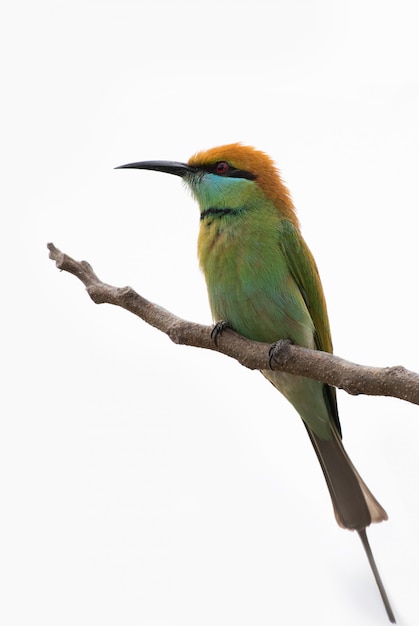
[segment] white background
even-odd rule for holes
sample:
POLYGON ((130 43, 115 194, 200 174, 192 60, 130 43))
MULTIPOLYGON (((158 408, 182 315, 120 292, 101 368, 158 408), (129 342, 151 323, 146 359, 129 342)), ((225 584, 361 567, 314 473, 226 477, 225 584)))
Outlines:
MULTIPOLYGON (((272 154, 292 192, 306 239, 317 259, 327 297, 336 354, 361 363, 382 366, 400 364, 419 371, 418 280, 419 48, 417 2, 358 0, 217 1, 42 0, 10 3, 1 15, 1 208, 2 324, 1 355, 0 522, 1 624, 11 625, 149 626, 385 625, 386 617, 358 537, 337 527, 317 460, 295 412, 261 376, 220 355, 176 345, 120 308, 92 304, 79 280, 56 269, 45 248, 48 240, 77 259, 87 258, 104 281, 120 286, 129 284, 146 297, 193 321, 211 323, 205 285, 196 258, 198 210, 178 178, 155 173, 113 170, 118 164, 145 159, 187 160, 195 151, 238 140, 272 154)), ((419 624, 419 511, 418 408, 394 399, 354 397, 338 392, 345 444, 363 477, 389 512, 390 521, 370 529, 370 539, 400 625, 419 624)))

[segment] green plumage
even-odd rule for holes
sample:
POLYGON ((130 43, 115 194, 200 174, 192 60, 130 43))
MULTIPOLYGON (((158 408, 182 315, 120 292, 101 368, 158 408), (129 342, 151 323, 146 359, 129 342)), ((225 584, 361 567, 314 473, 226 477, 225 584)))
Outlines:
MULTIPOLYGON (((310 253, 295 226, 286 219, 280 219, 276 208, 253 183, 253 187, 247 195, 245 207, 235 207, 233 211, 217 218, 214 214, 201 220, 198 251, 200 262, 206 277, 211 310, 215 320, 225 320, 239 333, 251 339, 269 343, 285 338, 304 347, 331 350, 326 310, 319 284, 318 273, 310 253), (316 332, 315 319, 321 321, 320 332, 316 332)), ((337 416, 325 400, 323 385, 313 380, 267 370, 264 374, 280 390, 295 407, 304 420, 316 434, 325 439, 331 439, 330 420, 336 420, 337 416)), ((214 209, 220 189, 218 185, 215 197, 208 197, 207 201, 214 209)), ((236 194, 231 194, 231 205, 236 194)), ((240 184, 234 181, 233 188, 240 184)))

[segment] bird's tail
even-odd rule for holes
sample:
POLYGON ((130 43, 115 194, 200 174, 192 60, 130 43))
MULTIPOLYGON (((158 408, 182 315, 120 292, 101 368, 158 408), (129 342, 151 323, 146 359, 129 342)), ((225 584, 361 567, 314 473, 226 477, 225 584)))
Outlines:
POLYGON ((340 436, 332 426, 333 438, 329 440, 322 440, 305 425, 324 474, 331 498, 337 522, 343 528, 357 531, 361 540, 385 607, 390 622, 395 623, 395 617, 382 582, 367 538, 366 529, 370 524, 383 521, 388 519, 387 513, 374 497, 354 467, 344 448, 340 436))
POLYGON ((332 427, 333 438, 328 440, 321 439, 306 426, 310 438, 318 458, 329 490, 337 523, 344 528, 354 530, 363 530, 372 523, 380 522, 388 519, 387 513, 374 497, 356 470, 345 450, 340 437, 335 428, 332 427))

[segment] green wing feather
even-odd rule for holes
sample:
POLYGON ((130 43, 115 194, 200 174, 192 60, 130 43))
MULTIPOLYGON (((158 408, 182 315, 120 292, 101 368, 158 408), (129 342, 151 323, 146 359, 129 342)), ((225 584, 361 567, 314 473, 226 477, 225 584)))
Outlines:
MULTIPOLYGON (((331 334, 325 298, 318 270, 313 256, 297 227, 288 220, 282 220, 280 228, 280 245, 289 265, 290 270, 303 298, 315 327, 315 342, 319 350, 332 353, 333 349, 331 334)), ((333 419, 341 436, 341 429, 338 414, 335 388, 325 385, 325 397, 333 419)))
POLYGON ((295 281, 302 295, 315 327, 316 333, 315 339, 318 349, 324 351, 332 353, 333 349, 325 298, 318 271, 314 258, 299 231, 292 223, 284 219, 281 223, 280 244, 286 258, 295 281))

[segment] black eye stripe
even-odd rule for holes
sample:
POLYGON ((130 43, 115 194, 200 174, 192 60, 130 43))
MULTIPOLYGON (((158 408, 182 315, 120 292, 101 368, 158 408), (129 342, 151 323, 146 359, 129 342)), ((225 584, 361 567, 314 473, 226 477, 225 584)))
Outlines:
POLYGON ((255 180, 256 176, 251 172, 235 168, 227 162, 221 161, 213 164, 205 165, 198 167, 205 172, 212 173, 219 176, 223 177, 240 178, 244 178, 250 180, 255 180), (220 166, 225 163, 227 167, 221 168, 220 166))

